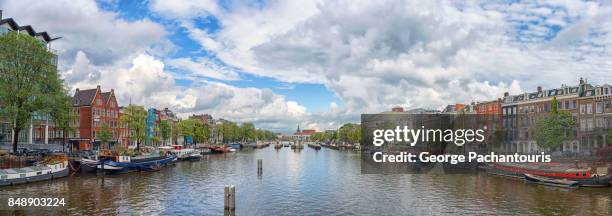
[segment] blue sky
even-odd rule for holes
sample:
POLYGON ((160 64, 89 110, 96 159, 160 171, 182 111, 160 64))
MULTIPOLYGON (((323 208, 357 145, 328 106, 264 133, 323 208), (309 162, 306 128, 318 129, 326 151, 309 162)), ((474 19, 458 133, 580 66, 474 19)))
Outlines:
MULTIPOLYGON (((116 2, 112 1, 96 1, 102 9, 118 13, 122 19, 129 20, 140 20, 146 18, 164 25, 170 32, 169 38, 176 47, 176 51, 164 57, 166 58, 175 58, 184 57, 191 58, 204 57, 218 62, 224 64, 214 54, 209 52, 197 42, 188 37, 186 28, 177 27, 175 20, 166 20, 151 12, 146 2, 120 0, 116 2)), ((216 80, 237 87, 243 87, 268 88, 278 94, 285 96, 287 100, 297 101, 309 110, 317 112, 322 112, 327 110, 332 102, 341 105, 342 103, 336 95, 321 84, 315 84, 291 83, 283 82, 267 77, 256 76, 248 73, 240 73, 241 80, 231 81, 216 80)), ((221 23, 213 16, 207 16, 193 19, 197 27, 203 29, 210 34, 215 34, 221 27, 221 23)), ((189 86, 193 82, 185 79, 177 79, 177 84, 181 86, 189 86)), ((206 77, 199 78, 206 80, 206 77)), ((182 71, 178 70, 176 72, 180 73, 182 71)), ((264 4, 260 2, 256 4, 264 4)))

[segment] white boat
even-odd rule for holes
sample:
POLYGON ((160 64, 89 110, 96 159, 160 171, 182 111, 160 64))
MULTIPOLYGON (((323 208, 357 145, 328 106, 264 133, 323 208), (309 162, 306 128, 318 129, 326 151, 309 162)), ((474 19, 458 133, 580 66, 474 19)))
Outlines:
POLYGON ((180 145, 171 145, 173 146, 169 146, 159 147, 160 150, 164 150, 176 155, 177 159, 180 160, 198 160, 202 157, 201 153, 197 150, 192 148, 184 148, 184 146, 180 145))
POLYGON ((64 156, 54 156, 53 159, 48 162, 42 162, 32 166, 21 168, 0 169, 0 186, 14 185, 46 180, 64 177, 68 175, 70 171, 68 165, 68 159, 64 156))

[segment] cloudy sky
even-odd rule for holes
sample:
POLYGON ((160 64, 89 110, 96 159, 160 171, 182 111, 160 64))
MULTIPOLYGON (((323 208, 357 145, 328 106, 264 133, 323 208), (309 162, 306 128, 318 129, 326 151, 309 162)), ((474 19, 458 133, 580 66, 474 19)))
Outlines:
POLYGON ((242 122, 254 122, 257 127, 286 132, 296 127, 321 129, 334 128, 344 122, 359 122, 359 114, 385 111, 397 105, 409 108, 441 108, 450 103, 496 99, 505 92, 533 91, 539 85, 549 89, 564 84, 574 85, 581 76, 593 84, 612 83, 612 57, 608 46, 612 44, 612 4, 594 1, 501 1, 489 2, 467 1, 341 1, 331 0, 309 1, 277 1, 153 0, 140 2, 124 0, 56 0, 52 1, 0 0, 3 17, 13 17, 20 25, 31 25, 38 31, 45 31, 62 38, 52 45, 60 54, 59 69, 69 87, 84 89, 101 85, 104 90, 114 89, 122 106, 130 102, 162 108, 168 107, 186 116, 193 113, 210 113, 216 118, 224 118, 242 122))

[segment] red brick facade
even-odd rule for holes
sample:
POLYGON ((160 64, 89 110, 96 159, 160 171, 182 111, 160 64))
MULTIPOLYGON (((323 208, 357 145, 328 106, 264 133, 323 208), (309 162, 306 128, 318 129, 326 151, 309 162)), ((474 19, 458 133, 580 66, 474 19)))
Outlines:
POLYGON ((78 150, 90 150, 95 148, 99 148, 100 141, 99 134, 104 124, 106 124, 112 134, 112 138, 108 143, 119 143, 124 145, 128 145, 127 135, 126 131, 120 122, 120 113, 118 104, 113 89, 109 92, 102 92, 99 85, 96 89, 81 90, 77 89, 73 98, 73 114, 75 118, 72 125, 75 132, 71 138, 74 144, 78 142, 78 150))

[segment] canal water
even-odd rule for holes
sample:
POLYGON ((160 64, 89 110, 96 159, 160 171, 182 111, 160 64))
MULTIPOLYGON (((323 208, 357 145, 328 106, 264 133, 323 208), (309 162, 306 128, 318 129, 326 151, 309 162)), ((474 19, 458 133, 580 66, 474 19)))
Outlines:
MULTIPOLYGON (((225 185, 236 185, 236 215, 453 215, 533 215, 537 214, 554 215, 612 215, 612 188, 595 189, 585 188, 570 190, 541 186, 484 174, 460 175, 437 174, 393 175, 366 175, 360 173, 360 155, 354 152, 325 149, 317 151, 308 147, 298 152, 285 148, 278 150, 269 147, 264 149, 248 150, 222 155, 207 155, 200 161, 180 163, 157 172, 135 173, 112 176, 78 175, 48 182, 0 188, 0 197, 65 197, 69 208, 56 212, 45 211, 44 214, 96 215, 105 214, 138 215, 223 215, 223 193, 225 185), (257 159, 263 159, 263 175, 258 177, 257 168, 257 159)), ((40 214, 40 211, 18 211, 14 215, 40 214)))

